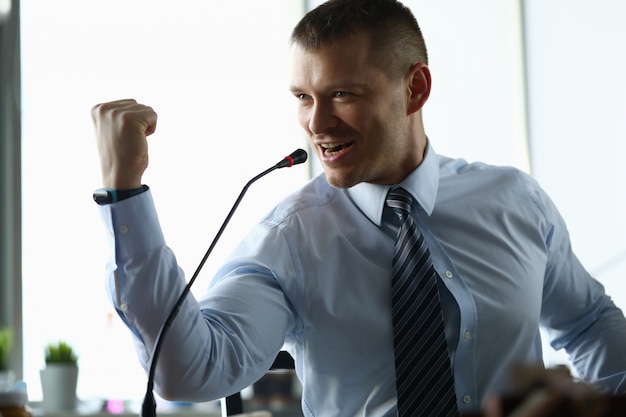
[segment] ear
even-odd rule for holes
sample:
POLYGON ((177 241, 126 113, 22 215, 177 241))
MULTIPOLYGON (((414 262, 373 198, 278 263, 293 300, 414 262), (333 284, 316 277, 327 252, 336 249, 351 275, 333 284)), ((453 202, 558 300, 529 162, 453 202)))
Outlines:
POLYGON ((431 87, 431 76, 428 66, 424 63, 419 62, 411 66, 407 74, 408 79, 407 114, 411 114, 419 111, 423 107, 429 96, 431 87))

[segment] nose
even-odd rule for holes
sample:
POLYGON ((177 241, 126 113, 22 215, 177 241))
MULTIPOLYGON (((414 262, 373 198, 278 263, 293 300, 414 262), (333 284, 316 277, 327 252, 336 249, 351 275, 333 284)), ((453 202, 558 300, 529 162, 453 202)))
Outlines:
POLYGON ((311 106, 308 121, 308 128, 311 133, 316 134, 324 133, 327 129, 337 127, 339 120, 335 113, 332 104, 328 103, 323 103, 318 100, 311 106))

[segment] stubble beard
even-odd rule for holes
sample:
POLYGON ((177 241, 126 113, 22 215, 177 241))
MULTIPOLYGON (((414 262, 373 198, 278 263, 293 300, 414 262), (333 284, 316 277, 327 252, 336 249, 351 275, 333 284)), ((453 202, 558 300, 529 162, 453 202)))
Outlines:
POLYGON ((338 173, 324 167, 324 173, 327 181, 331 186, 336 188, 345 189, 350 188, 362 182, 366 181, 360 173, 354 171, 338 173))

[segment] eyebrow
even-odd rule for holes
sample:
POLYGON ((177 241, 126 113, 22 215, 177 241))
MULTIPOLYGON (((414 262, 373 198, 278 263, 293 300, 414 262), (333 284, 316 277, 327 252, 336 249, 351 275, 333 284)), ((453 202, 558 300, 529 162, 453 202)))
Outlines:
MULTIPOLYGON (((342 83, 326 86, 325 89, 329 91, 340 91, 348 89, 348 90, 353 89, 366 89, 369 84, 361 83, 353 83, 349 82, 347 83, 342 83)), ((305 90, 293 85, 288 88, 293 93, 302 92, 305 90)))

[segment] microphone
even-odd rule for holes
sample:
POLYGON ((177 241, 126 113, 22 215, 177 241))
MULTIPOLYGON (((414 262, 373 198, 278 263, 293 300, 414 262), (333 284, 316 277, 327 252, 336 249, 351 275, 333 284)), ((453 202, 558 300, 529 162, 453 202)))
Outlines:
POLYGON ((142 406, 141 417, 156 417, 156 403, 153 392, 157 359, 161 349, 164 338, 179 310, 185 298, 188 294, 199 273, 212 251, 244 196, 250 186, 256 181, 274 170, 303 163, 307 160, 307 152, 302 149, 298 149, 277 163, 254 177, 246 183, 206 252, 201 260, 192 277, 184 288, 171 311, 162 325, 156 340, 152 355, 151 363, 148 376, 147 389, 142 406))
POLYGON ((307 152, 302 149, 298 149, 292 153, 276 164, 276 168, 290 167, 304 162, 307 160, 307 152))

